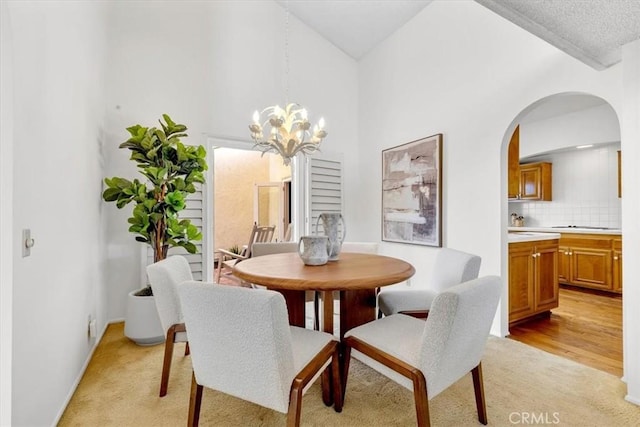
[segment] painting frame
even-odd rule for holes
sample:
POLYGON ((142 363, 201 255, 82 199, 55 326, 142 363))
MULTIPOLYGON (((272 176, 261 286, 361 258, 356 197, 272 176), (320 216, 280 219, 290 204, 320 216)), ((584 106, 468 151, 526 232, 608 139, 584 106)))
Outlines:
POLYGON ((442 247, 442 170, 443 134, 439 133, 390 148, 382 150, 382 241, 395 242, 437 247, 442 247))

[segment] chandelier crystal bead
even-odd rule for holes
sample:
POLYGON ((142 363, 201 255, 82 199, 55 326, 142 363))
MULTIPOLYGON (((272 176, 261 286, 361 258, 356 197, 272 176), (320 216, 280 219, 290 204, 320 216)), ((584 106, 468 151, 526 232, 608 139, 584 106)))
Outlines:
POLYGON ((288 103, 284 109, 277 105, 265 108, 261 113, 255 111, 253 115, 253 122, 249 126, 252 138, 255 142, 254 148, 264 153, 271 152, 279 154, 283 159, 284 165, 288 166, 292 158, 298 153, 311 154, 319 150, 320 143, 328 135, 324 128, 324 121, 322 117, 310 132, 311 126, 306 109, 295 103, 288 103), (266 119, 261 123, 261 114, 266 114, 266 119), (266 126, 270 127, 265 138, 264 133, 266 126))

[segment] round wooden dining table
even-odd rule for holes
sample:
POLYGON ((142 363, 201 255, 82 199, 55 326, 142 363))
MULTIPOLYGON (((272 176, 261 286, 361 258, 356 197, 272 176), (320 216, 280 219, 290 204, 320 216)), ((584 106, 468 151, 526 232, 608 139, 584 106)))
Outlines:
POLYGON ((282 253, 250 258, 236 264, 233 270, 234 275, 247 282, 264 286, 283 294, 287 303, 290 324, 305 327, 305 291, 311 290, 321 292, 323 299, 323 330, 333 334, 333 291, 340 291, 340 339, 350 329, 375 319, 376 315, 376 288, 401 282, 413 276, 415 272, 414 266, 405 261, 391 257, 372 254, 342 252, 337 261, 332 261, 320 266, 306 266, 297 253, 282 253))

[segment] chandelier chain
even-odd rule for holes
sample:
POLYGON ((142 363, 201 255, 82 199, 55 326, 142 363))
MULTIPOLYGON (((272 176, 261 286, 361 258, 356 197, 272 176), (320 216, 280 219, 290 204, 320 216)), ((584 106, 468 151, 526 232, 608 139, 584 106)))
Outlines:
POLYGON ((253 120, 249 127, 252 138, 255 142, 254 148, 264 153, 271 152, 281 155, 285 166, 289 166, 292 159, 299 153, 304 155, 311 154, 319 150, 320 143, 327 136, 327 132, 324 128, 324 119, 320 118, 317 124, 313 127, 309 121, 306 109, 298 104, 289 102, 289 94, 290 74, 289 70, 290 54, 289 28, 290 14, 288 0, 285 9, 285 39, 284 43, 285 61, 283 72, 286 102, 284 108, 276 105, 265 108, 262 112, 254 111, 253 120), (261 114, 266 114, 266 120, 262 121, 261 114))
POLYGON ((288 1, 286 2, 285 25, 285 101, 285 105, 289 103, 289 58, 289 17, 290 13, 289 8, 288 1))

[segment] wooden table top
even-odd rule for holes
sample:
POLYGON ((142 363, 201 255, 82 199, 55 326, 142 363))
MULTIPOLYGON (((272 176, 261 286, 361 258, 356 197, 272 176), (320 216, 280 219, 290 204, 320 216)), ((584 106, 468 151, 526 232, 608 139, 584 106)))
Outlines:
POLYGON ((284 253, 268 255, 252 258, 237 263, 233 270, 234 275, 248 282, 265 286, 272 289, 309 290, 323 291, 368 289, 397 283, 405 280, 414 275, 415 270, 412 265, 402 260, 390 257, 372 254, 342 252, 338 261, 333 261, 321 266, 306 266, 302 261, 297 253, 284 253))

